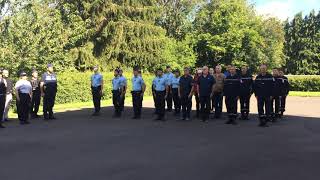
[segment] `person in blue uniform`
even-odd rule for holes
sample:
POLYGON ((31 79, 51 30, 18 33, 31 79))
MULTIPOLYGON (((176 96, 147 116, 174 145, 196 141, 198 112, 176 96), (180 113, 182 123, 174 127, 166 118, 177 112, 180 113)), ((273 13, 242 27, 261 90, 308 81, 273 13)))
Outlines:
POLYGON ((156 106, 155 105, 157 117, 156 120, 165 121, 164 114, 165 116, 165 101, 168 95, 169 88, 167 79, 164 77, 163 76, 163 71, 162 69, 158 69, 157 71, 157 75, 153 81, 153 84, 155 92, 155 96, 156 106))
POLYGON ((280 108, 281 90, 283 85, 282 80, 282 79, 279 74, 279 70, 275 68, 274 70, 273 68, 273 77, 275 81, 274 80, 274 85, 272 93, 271 107, 272 117, 272 122, 276 122, 277 119, 280 118, 280 108))
POLYGON ((133 119, 140 119, 141 115, 142 106, 143 98, 146 87, 145 83, 140 73, 138 72, 140 71, 138 67, 135 67, 133 70, 132 86, 132 90, 131 92, 132 96, 133 108, 134 114, 133 119))
POLYGON ((174 73, 173 75, 172 70, 170 66, 167 66, 166 69, 165 74, 162 76, 166 79, 167 83, 169 90, 168 88, 168 93, 166 99, 167 111, 171 112, 172 111, 173 99, 172 92, 173 94, 172 89, 172 80, 174 77, 174 73))
POLYGON ((229 70, 230 74, 225 78, 224 83, 224 92, 225 100, 228 116, 228 122, 227 120, 226 124, 231 124, 236 125, 237 112, 237 108, 239 93, 239 91, 236 91, 240 89, 241 78, 237 75, 236 69, 232 64, 229 70))
POLYGON ((4 70, 0 69, 0 118, 1 116, 0 123, 0 128, 5 128, 5 127, 2 122, 2 119, 5 107, 6 99, 7 85, 6 81, 2 76, 3 71, 4 70))
POLYGON ((127 87, 127 80, 123 75, 123 70, 121 69, 119 69, 119 77, 121 82, 121 86, 122 92, 120 99, 120 110, 123 111, 124 109, 125 99, 127 87))
POLYGON ((100 115, 101 105, 101 99, 103 95, 103 89, 104 85, 103 81, 103 77, 101 73, 99 73, 99 68, 98 66, 94 66, 93 68, 93 72, 94 72, 92 76, 91 77, 91 89, 93 101, 94 107, 94 113, 91 115, 96 116, 100 115))
POLYGON ((245 120, 249 120, 250 104, 250 100, 253 90, 253 79, 252 75, 248 72, 248 69, 246 65, 242 66, 240 75, 242 83, 241 82, 240 91, 240 97, 241 115, 240 119, 245 120))
POLYGON ((174 105, 174 111, 175 115, 179 115, 181 110, 181 101, 180 101, 178 89, 179 89, 180 73, 180 71, 179 70, 175 70, 174 73, 174 78, 173 76, 171 85, 172 89, 172 94, 174 105))
POLYGON ((34 70, 33 68, 32 75, 30 82, 32 86, 32 97, 31 101, 30 110, 31 118, 37 118, 39 117, 38 113, 41 99, 40 82, 39 78, 38 77, 38 72, 35 68, 34 70))
POLYGON ((213 85, 215 84, 215 80, 214 77, 209 74, 209 70, 207 66, 204 66, 203 69, 202 75, 199 77, 198 82, 198 95, 200 100, 201 112, 201 117, 203 122, 208 122, 209 117, 210 113, 210 107, 211 99, 213 96, 213 85))
POLYGON ((263 64, 260 67, 260 71, 259 75, 255 79, 253 87, 254 87, 254 92, 257 99, 258 107, 258 113, 260 122, 259 126, 262 127, 268 127, 267 122, 271 120, 271 102, 273 89, 275 80, 271 74, 267 72, 267 65, 263 64))
POLYGON ((28 78, 26 73, 21 71, 20 78, 15 85, 16 95, 16 104, 17 108, 18 118, 20 120, 20 124, 24 125, 25 124, 29 124, 29 112, 30 108, 29 106, 31 101, 32 93, 32 86, 30 82, 30 81, 27 80, 28 78))
POLYGON ((123 93, 122 84, 121 84, 122 82, 119 76, 119 69, 115 69, 114 72, 114 78, 112 80, 112 97, 114 108, 114 113, 113 117, 117 117, 115 118, 121 117, 121 97, 123 93))
POLYGON ((181 120, 184 120, 189 121, 190 119, 190 114, 192 106, 192 97, 194 90, 194 83, 193 78, 190 74, 190 70, 187 66, 185 69, 184 67, 184 75, 181 76, 179 80, 179 84, 178 95, 180 99, 182 107, 182 116, 181 120))
POLYGON ((285 111, 286 105, 286 99, 288 95, 290 90, 290 86, 288 78, 285 76, 283 70, 281 70, 280 69, 279 74, 282 79, 282 82, 283 84, 281 88, 280 106, 280 117, 281 119, 285 111))
POLYGON ((57 91, 57 77, 55 73, 54 74, 54 69, 52 64, 48 64, 47 67, 47 72, 45 72, 42 76, 42 78, 40 84, 41 95, 43 98, 43 111, 44 119, 47 120, 52 119, 56 119, 53 114, 53 108, 55 103, 55 99, 57 91))

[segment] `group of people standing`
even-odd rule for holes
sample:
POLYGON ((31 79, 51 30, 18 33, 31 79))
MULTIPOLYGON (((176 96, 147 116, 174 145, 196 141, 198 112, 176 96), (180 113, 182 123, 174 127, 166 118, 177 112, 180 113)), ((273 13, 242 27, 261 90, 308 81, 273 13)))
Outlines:
POLYGON ((38 114, 41 98, 43 96, 43 114, 45 120, 55 119, 53 112, 53 108, 55 100, 57 89, 57 78, 53 68, 53 64, 47 64, 47 71, 42 75, 41 80, 38 76, 38 71, 35 69, 32 70, 32 76, 29 81, 26 71, 20 72, 20 77, 18 81, 14 85, 13 81, 9 77, 9 71, 7 70, 0 69, 0 128, 6 128, 2 123, 8 121, 8 114, 11 103, 13 99, 13 95, 17 96, 16 97, 16 104, 18 116, 21 125, 29 124, 29 118, 37 118, 41 117, 38 114))
MULTIPOLYGON (((250 106, 250 100, 253 93, 255 95, 258 104, 259 126, 266 127, 269 121, 275 122, 277 119, 282 117, 285 110, 285 106, 286 98, 289 92, 289 84, 288 80, 280 69, 273 69, 271 75, 267 70, 267 65, 263 64, 259 67, 260 71, 255 78, 249 73, 247 66, 242 66, 238 72, 234 65, 227 66, 227 71, 222 74, 222 68, 219 64, 215 69, 209 69, 206 65, 202 68, 197 68, 195 75, 192 77, 190 68, 185 67, 182 76, 179 70, 172 71, 171 67, 167 66, 164 73, 162 69, 158 69, 152 82, 152 89, 155 108, 156 120, 165 121, 165 111, 169 112, 174 111, 175 116, 180 116, 180 120, 188 121, 191 119, 190 115, 192 107, 192 97, 195 96, 196 104, 196 117, 201 119, 204 122, 208 122, 211 111, 214 109, 214 118, 221 118, 224 96, 228 117, 226 124, 237 124, 238 114, 238 101, 240 101, 240 115, 239 119, 245 120, 249 120, 250 106)), ((113 91, 113 101, 115 112, 114 117, 120 117, 123 109, 124 99, 127 87, 126 78, 124 78, 120 69, 115 69, 114 74, 115 76, 112 81, 113 91)), ((132 92, 134 115, 134 119, 140 118, 142 105, 143 96, 146 86, 144 82, 140 70, 134 67, 132 82, 132 92)))

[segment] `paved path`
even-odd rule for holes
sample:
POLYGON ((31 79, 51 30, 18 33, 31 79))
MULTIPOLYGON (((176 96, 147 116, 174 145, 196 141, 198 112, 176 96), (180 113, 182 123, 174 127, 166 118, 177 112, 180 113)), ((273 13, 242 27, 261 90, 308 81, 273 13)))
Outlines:
MULTIPOLYGON (((40 120, 34 120, 31 125, 22 127, 15 122, 8 124, 8 128, 0 131, 0 180, 271 180, 282 180, 286 179, 295 180, 317 180, 320 176, 319 166, 320 158, 320 121, 319 114, 312 112, 319 109, 320 104, 319 99, 289 98, 288 116, 282 121, 272 125, 268 128, 258 128, 256 120, 241 122, 238 126, 225 125, 223 120, 217 120, 204 124, 196 120, 189 122, 176 122, 171 114, 167 116, 168 121, 163 123, 153 121, 152 108, 144 108, 144 119, 131 121, 132 109, 127 107, 123 118, 117 119, 110 118, 113 108, 107 107, 102 110, 103 116, 95 118, 89 116, 91 109, 84 109, 80 111, 67 112, 58 114, 59 119, 52 122, 44 122, 40 120), (313 111, 306 109, 313 107, 313 111)), ((146 101, 146 105, 153 104, 146 101)))

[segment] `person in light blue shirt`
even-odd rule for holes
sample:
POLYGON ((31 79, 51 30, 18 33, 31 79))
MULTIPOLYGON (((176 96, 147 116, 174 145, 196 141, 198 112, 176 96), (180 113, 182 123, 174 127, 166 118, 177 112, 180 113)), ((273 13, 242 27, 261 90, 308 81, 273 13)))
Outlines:
POLYGON ((93 99, 94 109, 95 107, 95 113, 94 111, 93 116, 97 116, 100 115, 101 103, 101 98, 103 95, 103 76, 99 73, 99 69, 98 66, 95 66, 93 69, 94 74, 91 77, 91 87, 93 99))
POLYGON ((171 82, 172 90, 172 94, 174 105, 175 111, 175 115, 179 115, 181 110, 181 102, 179 97, 179 93, 178 91, 180 83, 179 84, 180 78, 180 72, 178 69, 174 71, 174 77, 173 77, 171 82))
POLYGON ((121 97, 123 93, 122 84, 121 84, 122 82, 119 76, 119 69, 115 69, 114 72, 114 78, 112 80, 112 96, 114 108, 115 112, 113 117, 117 117, 115 118, 121 117, 121 97))
POLYGON ((119 69, 119 76, 121 83, 122 93, 120 99, 121 97, 120 108, 122 112, 124 109, 125 98, 127 87, 127 80, 123 75, 123 70, 121 69, 119 69))
POLYGON ((167 106, 167 111, 171 112, 172 110, 172 103, 173 99, 172 94, 172 80, 174 77, 174 73, 173 75, 172 70, 170 66, 167 66, 166 69, 166 71, 164 75, 162 76, 166 79, 167 83, 169 89, 168 94, 166 98, 167 106))
POLYGON ((29 124, 29 120, 28 122, 29 117, 29 113, 30 105, 32 94, 32 86, 30 82, 30 81, 27 80, 28 78, 26 73, 25 72, 21 72, 20 76, 20 80, 18 81, 17 82, 15 86, 16 92, 16 101, 18 116, 19 121, 20 119, 20 124, 24 125, 25 124, 29 124))
POLYGON ((132 89, 131 94, 132 92, 132 98, 134 114, 133 119, 140 119, 141 115, 141 113, 143 97, 145 90, 146 86, 144 81, 141 75, 141 73, 139 73, 139 68, 137 67, 136 66, 133 70, 133 75, 134 75, 132 79, 132 89))
POLYGON ((163 77, 163 71, 162 69, 158 69, 157 71, 157 75, 153 81, 153 86, 155 93, 155 105, 157 117, 156 120, 164 121, 165 109, 165 99, 167 98, 168 92, 168 86, 166 78, 163 77))

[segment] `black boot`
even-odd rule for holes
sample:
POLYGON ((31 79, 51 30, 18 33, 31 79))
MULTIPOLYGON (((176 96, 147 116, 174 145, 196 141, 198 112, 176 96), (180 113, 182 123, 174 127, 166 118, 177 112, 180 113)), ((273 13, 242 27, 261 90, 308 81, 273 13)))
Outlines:
POLYGON ((268 127, 267 122, 265 117, 260 117, 260 122, 259 126, 262 127, 268 127))
POLYGON ((0 121, 0 128, 5 128, 5 127, 0 121))

